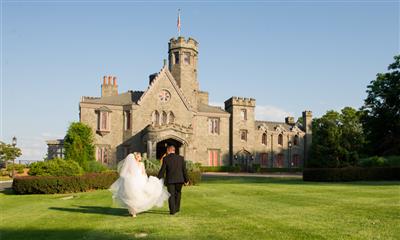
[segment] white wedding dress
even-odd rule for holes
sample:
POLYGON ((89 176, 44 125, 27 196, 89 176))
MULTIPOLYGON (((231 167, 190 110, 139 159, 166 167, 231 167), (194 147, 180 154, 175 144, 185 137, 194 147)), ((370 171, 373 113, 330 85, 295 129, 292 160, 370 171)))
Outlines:
POLYGON ((155 207, 162 207, 164 202, 168 199, 170 195, 163 185, 163 180, 152 176, 148 177, 144 170, 143 163, 138 163, 135 159, 133 154, 130 154, 118 164, 118 169, 119 177, 111 186, 109 190, 113 193, 113 198, 116 203, 122 207, 127 208, 131 214, 143 212, 155 207))

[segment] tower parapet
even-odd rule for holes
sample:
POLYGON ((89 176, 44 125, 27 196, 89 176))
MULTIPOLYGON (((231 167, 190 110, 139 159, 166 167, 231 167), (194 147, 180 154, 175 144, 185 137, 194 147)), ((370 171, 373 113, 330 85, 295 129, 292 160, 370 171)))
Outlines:
POLYGON ((236 97, 234 96, 225 101, 225 109, 227 109, 231 107, 232 106, 238 106, 251 107, 255 107, 256 103, 256 100, 252 98, 236 97))
POLYGON ((169 46, 169 51, 173 51, 173 50, 181 48, 185 48, 190 49, 198 53, 198 42, 194 39, 190 37, 189 37, 186 41, 184 37, 178 37, 177 39, 173 38, 170 39, 169 46))

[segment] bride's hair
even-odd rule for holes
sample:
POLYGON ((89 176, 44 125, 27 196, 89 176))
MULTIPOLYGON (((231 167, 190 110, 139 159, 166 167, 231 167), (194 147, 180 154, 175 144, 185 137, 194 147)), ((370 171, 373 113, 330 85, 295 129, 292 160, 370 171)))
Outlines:
POLYGON ((133 152, 133 154, 136 161, 139 155, 140 157, 141 155, 141 153, 139 152, 133 152))

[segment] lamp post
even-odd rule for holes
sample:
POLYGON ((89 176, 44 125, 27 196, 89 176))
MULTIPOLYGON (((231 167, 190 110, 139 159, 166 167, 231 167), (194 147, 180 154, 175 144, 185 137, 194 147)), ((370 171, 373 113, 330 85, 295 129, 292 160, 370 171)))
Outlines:
POLYGON ((289 161, 288 164, 290 169, 292 164, 291 150, 292 146, 292 142, 290 141, 288 142, 289 154, 289 161))
MULTIPOLYGON (((15 175, 15 170, 14 172, 15 166, 15 157, 13 157, 13 161, 12 172, 12 179, 14 179, 15 175)), ((17 144, 17 138, 14 136, 12 139, 12 145, 14 148, 17 144)))

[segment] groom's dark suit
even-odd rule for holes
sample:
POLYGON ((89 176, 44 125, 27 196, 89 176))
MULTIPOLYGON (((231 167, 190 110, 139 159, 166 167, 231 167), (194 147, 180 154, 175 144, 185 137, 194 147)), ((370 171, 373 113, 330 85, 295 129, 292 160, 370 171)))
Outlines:
POLYGON ((180 210, 181 191, 183 183, 188 182, 188 178, 185 163, 183 157, 175 154, 176 153, 172 153, 164 157, 162 165, 157 178, 164 178, 164 174, 166 174, 165 181, 168 191, 171 195, 169 199, 169 204, 170 214, 174 214, 180 210))

